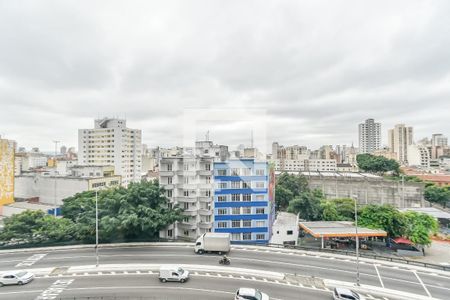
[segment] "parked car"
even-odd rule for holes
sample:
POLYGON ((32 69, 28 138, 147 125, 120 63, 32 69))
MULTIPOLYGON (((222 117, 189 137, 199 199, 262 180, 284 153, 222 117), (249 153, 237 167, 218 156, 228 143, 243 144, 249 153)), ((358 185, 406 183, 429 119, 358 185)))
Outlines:
POLYGON ((361 295, 354 291, 346 288, 335 288, 333 294, 333 299, 336 300, 365 300, 365 298, 361 295))
POLYGON ((22 271, 19 270, 15 271, 3 272, 0 276, 0 286, 7 285, 22 285, 28 283, 34 279, 34 274, 26 271, 22 271))
POLYGON ((189 278, 189 272, 185 270, 178 266, 161 266, 159 273, 159 278, 161 282, 173 281, 177 281, 182 283, 186 282, 189 278))
POLYGON ((269 300, 269 296, 266 294, 256 289, 252 288, 239 288, 236 293, 235 298, 235 300, 269 300))

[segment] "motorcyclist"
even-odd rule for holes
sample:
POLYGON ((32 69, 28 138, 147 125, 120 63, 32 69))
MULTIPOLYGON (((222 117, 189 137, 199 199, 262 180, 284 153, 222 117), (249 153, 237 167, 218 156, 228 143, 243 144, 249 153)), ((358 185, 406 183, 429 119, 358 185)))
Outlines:
POLYGON ((223 255, 223 259, 222 257, 224 263, 225 263, 229 262, 229 260, 227 256, 225 255, 223 255))

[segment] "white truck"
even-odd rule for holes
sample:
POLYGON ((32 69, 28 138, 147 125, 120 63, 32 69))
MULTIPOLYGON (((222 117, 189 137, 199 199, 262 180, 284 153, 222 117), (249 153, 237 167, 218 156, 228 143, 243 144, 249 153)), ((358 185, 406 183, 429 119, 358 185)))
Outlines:
POLYGON ((207 252, 215 252, 219 254, 228 253, 230 250, 230 233, 217 233, 207 232, 200 236, 197 240, 194 249, 195 253, 200 254, 207 252))

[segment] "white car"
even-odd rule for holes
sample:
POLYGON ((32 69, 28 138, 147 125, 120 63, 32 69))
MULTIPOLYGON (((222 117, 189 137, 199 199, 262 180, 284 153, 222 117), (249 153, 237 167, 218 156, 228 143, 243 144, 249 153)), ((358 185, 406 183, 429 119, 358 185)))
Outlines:
POLYGON ((34 274, 26 271, 22 271, 18 270, 19 271, 13 271, 5 272, 0 275, 0 287, 4 285, 22 285, 28 283, 34 279, 34 274))
POLYGON ((235 300, 269 300, 269 296, 267 294, 263 293, 256 289, 252 288, 239 288, 236 293, 235 300))
POLYGON ((345 288, 335 288, 333 292, 333 299, 336 300, 365 300, 365 298, 361 295, 352 290, 345 288))

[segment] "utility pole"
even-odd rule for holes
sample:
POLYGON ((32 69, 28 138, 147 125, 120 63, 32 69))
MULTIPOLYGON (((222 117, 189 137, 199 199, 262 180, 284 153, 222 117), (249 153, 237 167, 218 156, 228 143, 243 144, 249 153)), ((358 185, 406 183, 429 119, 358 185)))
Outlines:
POLYGON ((56 218, 57 214, 57 181, 56 176, 57 168, 56 164, 57 150, 57 146, 60 141, 55 141, 57 140, 53 141, 55 144, 55 150, 53 162, 53 165, 55 169, 54 176, 54 207, 55 205, 54 211, 54 215, 56 218))
POLYGON ((355 235, 356 245, 356 262, 357 260, 356 267, 356 285, 359 286, 360 286, 360 281, 359 262, 359 245, 358 226, 358 221, 357 202, 357 198, 359 198, 355 195, 353 195, 354 203, 355 203, 354 208, 355 212, 355 229, 356 237, 355 235))
POLYGON ((98 247, 98 210, 98 192, 96 189, 95 194, 95 216, 96 234, 96 243, 95 247, 96 259, 96 267, 100 266, 99 265, 98 247))

